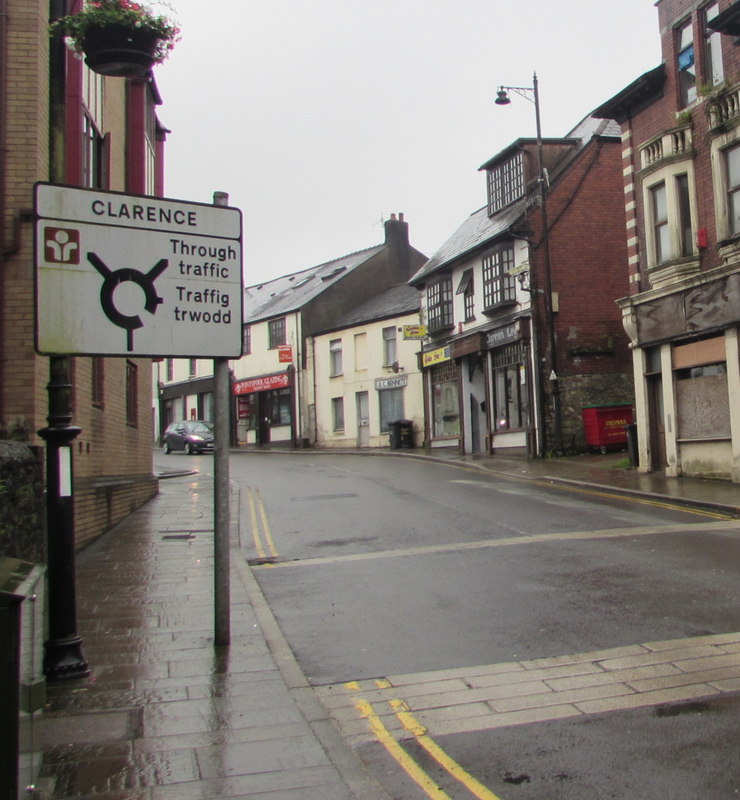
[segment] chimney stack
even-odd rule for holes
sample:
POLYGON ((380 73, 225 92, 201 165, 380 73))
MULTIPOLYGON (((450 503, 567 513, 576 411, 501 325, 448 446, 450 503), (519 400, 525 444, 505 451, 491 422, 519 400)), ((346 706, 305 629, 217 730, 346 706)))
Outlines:
POLYGON ((385 244, 392 249, 397 260, 398 264, 402 266, 403 279, 406 280, 410 277, 409 273, 410 267, 410 249, 408 229, 408 224, 404 219, 404 213, 399 211, 398 215, 391 213, 390 219, 385 222, 385 244))

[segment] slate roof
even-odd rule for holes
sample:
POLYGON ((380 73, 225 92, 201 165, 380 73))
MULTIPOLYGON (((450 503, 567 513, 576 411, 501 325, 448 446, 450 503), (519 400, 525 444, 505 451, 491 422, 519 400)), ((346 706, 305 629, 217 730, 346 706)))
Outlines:
MULTIPOLYGON (((486 206, 471 214, 452 235, 413 276, 410 281, 411 285, 418 285, 430 276, 458 259, 502 235, 512 228, 525 213, 532 200, 531 195, 524 197, 489 218, 486 206)), ((575 154, 589 143, 594 136, 614 138, 621 138, 621 129, 618 123, 610 119, 600 119, 590 115, 580 122, 562 139, 549 139, 544 142, 580 142, 575 154)), ((494 162, 520 142, 536 142, 537 140, 519 139, 484 164, 481 169, 494 162)), ((551 173, 551 177, 554 181, 558 174, 570 161, 572 157, 566 156, 556 170, 551 173)))
POLYGON ((383 250, 387 245, 382 244, 344 256, 311 268, 244 288, 244 305, 243 318, 245 322, 254 322, 296 311, 320 294, 328 287, 383 250))
POLYGON ((528 200, 524 198, 489 218, 487 205, 469 216, 455 232, 420 269, 412 278, 410 284, 416 285, 445 265, 450 263, 467 253, 503 234, 512 227, 525 212, 528 200))
POLYGON ((416 312, 420 310, 420 298, 419 291, 407 284, 402 284, 388 289, 381 293, 370 298, 364 303, 340 317, 330 329, 320 332, 323 333, 343 329, 366 323, 388 319, 416 312))

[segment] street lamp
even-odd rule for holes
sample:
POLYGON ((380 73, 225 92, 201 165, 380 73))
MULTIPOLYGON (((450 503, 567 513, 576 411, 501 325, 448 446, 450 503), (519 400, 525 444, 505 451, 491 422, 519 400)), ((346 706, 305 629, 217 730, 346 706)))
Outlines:
MULTIPOLYGON (((551 371, 549 378, 551 389, 553 408, 553 451, 562 453, 562 423, 560 389, 557 371, 557 356, 553 304, 552 280, 549 244, 549 231, 546 202, 548 181, 547 174, 543 164, 543 143, 542 139, 537 75, 534 73, 532 87, 507 86, 499 85, 494 103, 498 105, 508 105, 511 101, 508 92, 515 92, 534 104, 536 120, 536 136, 538 171, 538 179, 543 232, 542 239, 545 280, 544 303, 551 371)), ((531 271, 530 284, 534 282, 534 270, 531 271)), ((536 290, 533 286, 532 295, 534 301, 536 290)), ((543 442, 545 434, 544 426, 541 435, 543 442)), ((545 449, 544 444, 542 450, 544 456, 545 449)))

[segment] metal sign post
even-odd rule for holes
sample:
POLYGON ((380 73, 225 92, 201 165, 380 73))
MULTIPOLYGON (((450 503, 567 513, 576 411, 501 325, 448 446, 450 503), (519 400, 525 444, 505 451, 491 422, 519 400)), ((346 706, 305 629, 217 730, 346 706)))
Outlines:
MULTIPOLYGON (((221 646, 230 644, 230 488, 229 446, 230 442, 230 385, 228 359, 216 358, 213 363, 214 375, 215 450, 214 455, 214 610, 215 644, 221 646)), ((223 206, 228 205, 228 195, 217 191, 214 195, 214 205, 223 206)))

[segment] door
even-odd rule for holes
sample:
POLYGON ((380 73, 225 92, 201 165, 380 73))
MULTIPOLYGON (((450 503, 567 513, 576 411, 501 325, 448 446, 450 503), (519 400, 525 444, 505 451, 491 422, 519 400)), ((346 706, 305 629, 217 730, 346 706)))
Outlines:
POLYGON ((357 446, 360 448, 369 447, 369 401, 368 392, 356 392, 356 399, 357 421, 357 446))
POLYGON ((480 453, 481 449, 480 432, 480 405, 473 394, 470 394, 469 400, 470 412, 471 438, 471 451, 473 454, 480 453))
POLYGON ((648 375, 648 399, 649 405, 648 420, 651 449, 651 462, 650 469, 655 470, 662 470, 667 466, 666 441, 663 400, 662 374, 648 375))
POLYGON ((270 442, 271 420, 272 407, 271 409, 271 392, 260 392, 258 395, 258 407, 257 430, 258 436, 257 443, 261 446, 267 446, 270 442))

